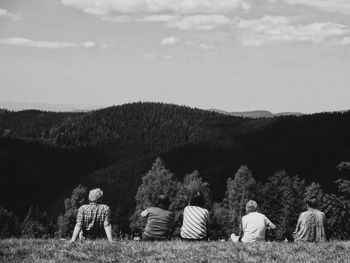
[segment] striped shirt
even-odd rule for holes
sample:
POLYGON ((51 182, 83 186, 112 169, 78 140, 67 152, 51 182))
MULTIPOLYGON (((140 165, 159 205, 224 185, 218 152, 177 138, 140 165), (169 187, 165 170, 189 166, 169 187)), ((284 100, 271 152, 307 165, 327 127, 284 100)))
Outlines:
POLYGON ((209 214, 208 210, 197 206, 186 206, 184 210, 183 219, 183 224, 181 228, 181 237, 187 239, 202 239, 206 237, 207 235, 207 226, 209 219, 209 214))

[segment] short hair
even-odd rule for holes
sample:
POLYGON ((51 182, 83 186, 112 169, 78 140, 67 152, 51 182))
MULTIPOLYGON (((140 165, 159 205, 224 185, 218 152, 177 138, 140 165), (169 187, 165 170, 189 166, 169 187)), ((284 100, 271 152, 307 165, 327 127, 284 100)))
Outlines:
POLYGON ((201 207, 204 206, 205 202, 203 195, 201 193, 197 192, 194 196, 193 195, 190 201, 190 205, 197 206, 201 207))
POLYGON ((246 205, 246 212, 248 213, 257 211, 257 206, 258 208, 257 202, 253 200, 249 200, 247 204, 246 205))
POLYGON ((318 206, 318 202, 317 198, 307 198, 306 200, 306 204, 311 208, 312 208, 316 209, 318 206))
POLYGON ((159 195, 157 198, 156 203, 156 207, 163 208, 161 209, 166 209, 166 210, 168 209, 170 205, 170 201, 168 197, 165 195, 159 195))
POLYGON ((90 202, 98 202, 102 200, 103 195, 103 191, 99 188, 95 188, 95 189, 90 190, 89 194, 89 198, 88 196, 90 202))

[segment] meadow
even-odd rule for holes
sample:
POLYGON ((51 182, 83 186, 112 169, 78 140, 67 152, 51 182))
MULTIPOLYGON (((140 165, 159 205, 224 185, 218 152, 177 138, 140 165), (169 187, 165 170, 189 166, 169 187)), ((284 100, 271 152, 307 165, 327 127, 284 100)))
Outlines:
POLYGON ((5 239, 0 241, 0 262, 99 262, 103 263, 110 262, 350 262, 350 242, 330 242, 319 244, 307 244, 278 242, 269 242, 249 244, 233 243, 228 241, 222 242, 213 241, 209 242, 186 242, 178 240, 163 242, 119 241, 112 243, 104 241, 92 241, 78 242, 71 244, 65 240, 53 239, 5 239))

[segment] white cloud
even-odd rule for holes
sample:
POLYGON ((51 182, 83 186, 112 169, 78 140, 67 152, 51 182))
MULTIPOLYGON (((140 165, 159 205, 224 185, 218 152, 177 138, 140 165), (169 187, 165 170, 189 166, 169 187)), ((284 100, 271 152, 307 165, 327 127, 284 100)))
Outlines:
POLYGON ((76 8, 90 14, 102 16, 114 13, 134 14, 139 13, 159 14, 161 13, 168 12, 182 14, 190 14, 207 13, 209 14, 226 13, 230 12, 239 8, 247 9, 249 6, 246 0, 61 0, 62 4, 76 8))
POLYGON ((161 44, 164 45, 170 45, 175 44, 180 41, 179 40, 178 38, 174 36, 169 36, 171 37, 164 38, 161 40, 161 44))
POLYGON ((211 50, 215 48, 215 46, 213 45, 209 45, 204 43, 200 43, 199 45, 199 49, 200 48, 204 50, 211 50))
POLYGON ((335 37, 343 36, 349 32, 345 25, 331 22, 321 22, 302 25, 293 25, 288 18, 279 16, 266 16, 260 19, 246 20, 242 19, 238 21, 237 25, 242 31, 241 40, 244 45, 259 46, 276 42, 280 43, 303 42, 321 43, 329 40, 335 37))
POLYGON ((23 38, 7 38, 5 39, 0 39, 0 44, 5 44, 17 46, 31 47, 49 49, 73 48, 79 47, 90 48, 97 46, 94 42, 90 41, 80 43, 68 42, 45 41, 34 41, 29 39, 23 38))
POLYGON ((305 5, 317 8, 324 11, 331 12, 337 12, 346 14, 350 14, 350 1, 348 0, 283 0, 287 3, 292 5, 299 4, 305 5))
POLYGON ((169 55, 165 55, 151 54, 143 54, 144 59, 145 58, 152 59, 158 59, 156 58, 165 59, 169 59, 173 58, 169 55))
POLYGON ((192 16, 187 16, 180 19, 176 21, 169 21, 168 24, 169 27, 176 28, 182 30, 188 30, 192 29, 199 30, 210 30, 215 28, 216 27, 230 24, 231 20, 227 17, 223 15, 194 15, 192 16))
POLYGON ((5 9, 1 9, 0 7, 0 19, 1 17, 5 18, 9 18, 13 20, 19 20, 21 19, 20 15, 12 13, 5 9))
POLYGON ((209 15, 192 15, 183 17, 174 15, 155 15, 147 16, 143 18, 138 20, 142 22, 162 22, 166 23, 168 27, 183 30, 210 30, 220 26, 228 25, 232 22, 231 19, 223 15, 209 15))

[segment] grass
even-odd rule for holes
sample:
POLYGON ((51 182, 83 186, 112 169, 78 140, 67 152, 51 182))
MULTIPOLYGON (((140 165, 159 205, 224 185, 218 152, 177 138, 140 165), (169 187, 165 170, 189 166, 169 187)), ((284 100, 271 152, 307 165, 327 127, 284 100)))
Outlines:
POLYGON ((281 243, 271 242, 248 244, 225 242, 186 242, 177 240, 164 242, 119 241, 111 244, 105 241, 87 241, 82 243, 78 242, 70 245, 67 241, 54 239, 6 239, 0 241, 0 262, 111 262, 226 262, 335 262, 350 262, 350 242, 332 242, 320 244, 281 243))

